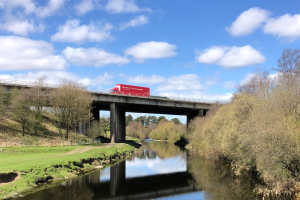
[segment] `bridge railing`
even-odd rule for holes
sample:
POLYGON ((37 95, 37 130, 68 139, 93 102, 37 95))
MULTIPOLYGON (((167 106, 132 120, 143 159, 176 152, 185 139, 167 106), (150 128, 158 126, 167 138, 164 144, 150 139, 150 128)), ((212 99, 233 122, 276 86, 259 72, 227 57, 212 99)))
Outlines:
MULTIPOLYGON (((133 96, 142 97, 146 97, 169 100, 174 100, 191 102, 210 103, 214 103, 218 102, 224 104, 222 103, 227 103, 227 101, 219 101, 200 99, 192 98, 180 97, 168 96, 152 95, 141 93, 127 92, 115 93, 111 93, 110 90, 95 88, 88 87, 88 91, 93 92, 110 94, 123 95, 133 96)), ((34 86, 38 83, 35 82, 18 80, 2 79, 0 79, 0 85, 4 85, 21 86, 33 87, 34 86)), ((57 88, 59 85, 56 84, 44 83, 44 87, 55 88, 57 88)))

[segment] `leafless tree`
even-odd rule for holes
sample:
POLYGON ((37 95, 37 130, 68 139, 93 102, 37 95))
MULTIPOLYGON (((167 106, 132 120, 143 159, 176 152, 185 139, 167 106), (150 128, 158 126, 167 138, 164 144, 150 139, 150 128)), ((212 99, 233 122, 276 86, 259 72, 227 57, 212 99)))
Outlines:
POLYGON ((34 134, 37 135, 39 130, 42 125, 43 119, 43 107, 45 107, 47 103, 48 92, 47 89, 45 81, 47 77, 45 76, 41 76, 43 77, 39 77, 35 82, 35 85, 29 89, 29 90, 31 105, 34 111, 33 126, 34 134))
POLYGON ((29 128, 29 124, 33 117, 33 113, 30 109, 31 104, 30 99, 30 93, 28 89, 21 89, 16 95, 13 99, 11 103, 11 108, 13 112, 13 116, 18 120, 20 121, 22 128, 22 134, 24 137, 26 130, 30 129, 29 128))
POLYGON ((272 78, 269 77, 269 72, 265 70, 260 69, 256 69, 253 74, 253 75, 250 79, 250 80, 245 83, 238 85, 237 90, 238 93, 242 93, 245 92, 258 98, 263 98, 268 93, 272 86, 273 81, 272 78))
POLYGON ((280 73, 284 74, 299 73, 300 71, 300 49, 296 48, 296 49, 287 48, 283 50, 281 55, 277 62, 277 67, 273 69, 277 71, 280 73))
POLYGON ((58 88, 52 90, 50 94, 50 104, 52 107, 52 117, 55 122, 55 124, 62 136, 62 128, 66 129, 65 139, 68 139, 70 129, 78 126, 79 122, 86 123, 90 122, 90 116, 89 112, 91 109, 91 104, 93 100, 91 94, 87 91, 86 87, 79 83, 68 80, 61 80, 58 88))

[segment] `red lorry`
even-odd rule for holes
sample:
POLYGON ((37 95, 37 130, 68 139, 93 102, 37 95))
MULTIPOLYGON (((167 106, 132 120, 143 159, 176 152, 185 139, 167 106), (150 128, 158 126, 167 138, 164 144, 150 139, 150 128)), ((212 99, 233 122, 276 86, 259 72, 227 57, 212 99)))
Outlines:
POLYGON ((116 87, 115 87, 110 90, 110 94, 117 94, 126 95, 137 96, 146 97, 150 97, 150 88, 144 87, 136 86, 121 84, 116 84, 116 87))

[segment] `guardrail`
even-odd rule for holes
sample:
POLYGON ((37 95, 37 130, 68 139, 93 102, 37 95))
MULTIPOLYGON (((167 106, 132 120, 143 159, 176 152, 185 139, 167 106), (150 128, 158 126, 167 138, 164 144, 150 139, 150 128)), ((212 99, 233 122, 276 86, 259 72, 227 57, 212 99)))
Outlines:
MULTIPOLYGON (((190 102, 207 103, 214 103, 218 102, 223 104, 226 103, 228 102, 226 101, 218 101, 199 99, 194 98, 178 97, 168 96, 150 95, 146 95, 142 93, 123 92, 119 93, 111 93, 110 90, 106 90, 102 89, 88 87, 88 91, 98 93, 112 94, 119 95, 123 95, 140 97, 155 98, 160 99, 173 100, 190 102)), ((18 80, 0 79, 0 85, 8 85, 21 86, 32 87, 36 85, 37 84, 36 82, 24 81, 18 80)), ((60 85, 56 84, 44 83, 43 87, 56 88, 60 85)))

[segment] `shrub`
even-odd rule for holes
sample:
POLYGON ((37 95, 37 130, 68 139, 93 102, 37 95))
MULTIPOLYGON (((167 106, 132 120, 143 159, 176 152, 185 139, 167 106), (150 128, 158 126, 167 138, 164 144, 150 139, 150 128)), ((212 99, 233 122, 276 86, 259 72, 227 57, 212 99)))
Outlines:
POLYGON ((163 119, 158 123, 157 127, 150 132, 149 136, 151 139, 162 140, 168 140, 173 143, 174 142, 178 140, 186 134, 186 126, 182 124, 176 124, 175 122, 171 121, 167 121, 163 119))

